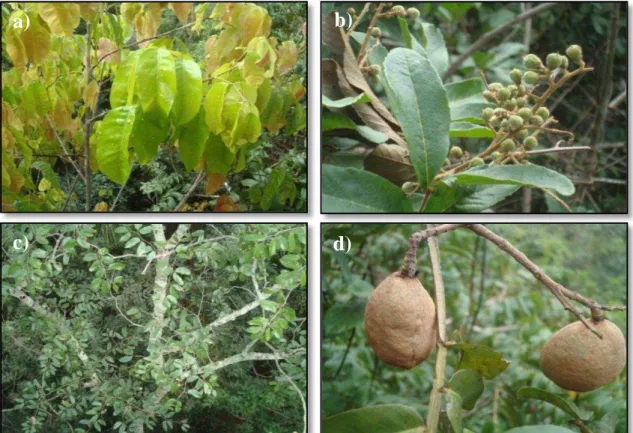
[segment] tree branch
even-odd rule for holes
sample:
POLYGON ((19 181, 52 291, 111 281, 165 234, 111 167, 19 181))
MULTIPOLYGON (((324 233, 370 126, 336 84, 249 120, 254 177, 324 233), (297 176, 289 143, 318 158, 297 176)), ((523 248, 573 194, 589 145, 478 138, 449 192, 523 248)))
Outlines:
POLYGON ((529 18, 556 5, 556 3, 544 3, 518 15, 513 19, 507 23, 485 34, 469 47, 470 48, 460 55, 444 74, 443 77, 444 80, 457 72, 462 63, 468 59, 473 53, 484 48, 497 36, 505 31, 512 26, 529 18))
POLYGON ((254 301, 247 304, 241 308, 223 316, 217 319, 213 322, 206 326, 210 330, 218 327, 235 320, 240 317, 255 309, 260 305, 261 301, 266 299, 270 297, 270 295, 264 295, 259 299, 254 301))
POLYGON ((233 364, 246 361, 267 360, 276 360, 288 358, 294 356, 300 355, 305 353, 305 349, 301 349, 290 353, 268 353, 250 352, 237 354, 226 358, 220 361, 213 363, 209 371, 212 372, 219 370, 233 364))
POLYGON ((195 190, 202 180, 204 178, 205 172, 204 170, 201 170, 198 175, 191 187, 189 189, 175 208, 174 211, 175 212, 179 211, 181 207, 185 204, 191 195, 195 190))
POLYGON ((439 247, 436 237, 429 237, 427 241, 431 263, 435 288, 435 302, 437 315, 438 335, 438 340, 437 345, 438 349, 435 367, 435 372, 427 416, 427 433, 436 433, 438 428, 442 397, 442 392, 445 382, 445 372, 447 356, 447 349, 444 343, 446 340, 446 314, 444 285, 441 270, 439 247))

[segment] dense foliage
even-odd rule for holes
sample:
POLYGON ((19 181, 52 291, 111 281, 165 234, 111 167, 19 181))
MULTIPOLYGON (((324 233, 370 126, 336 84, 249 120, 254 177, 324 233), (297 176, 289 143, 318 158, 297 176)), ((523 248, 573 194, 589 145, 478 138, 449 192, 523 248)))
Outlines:
POLYGON ((626 204, 626 109, 622 109, 626 94, 626 22, 621 4, 587 4, 580 10, 564 4, 541 5, 516 3, 512 5, 468 3, 408 3, 403 6, 375 2, 363 4, 325 3, 322 9, 323 30, 322 49, 323 210, 327 212, 519 212, 623 212, 626 204))
POLYGON ((249 210, 305 210, 305 36, 306 4, 300 4, 284 10, 247 3, 68 3, 60 4, 15 3, 3 5, 2 179, 4 211, 96 210, 205 210, 226 211, 249 210))
POLYGON ((105 224, 81 225, 2 225, 2 346, 3 432, 47 432, 70 433, 109 431, 123 432, 276 433, 304 430, 307 375, 306 344, 307 335, 306 230, 302 225, 105 224))
MULTIPOLYGON (((446 295, 447 334, 450 340, 488 346, 501 354, 510 363, 493 378, 484 380, 483 392, 474 405, 463 411, 463 428, 473 432, 498 433, 517 427, 546 424, 577 430, 568 423, 570 415, 552 404, 516 395, 521 388, 535 387, 555 394, 567 402, 575 403, 592 432, 626 432, 626 371, 614 382, 590 393, 565 392, 544 376, 539 367, 540 352, 547 340, 559 329, 575 320, 540 282, 510 257, 485 240, 464 229, 438 236, 446 295)), ((397 369, 378 361, 367 341, 363 326, 363 316, 368 297, 375 287, 390 274, 401 268, 410 235, 425 226, 408 224, 366 224, 362 225, 326 225, 323 230, 322 279, 323 304, 322 393, 322 417, 328 417, 353 409, 385 404, 400 404, 414 408, 416 413, 400 413, 402 418, 426 417, 432 385, 437 351, 425 362, 411 370, 397 369), (334 250, 332 242, 347 235, 353 244, 348 254, 334 250)), ((494 224, 487 227, 504 237, 562 285, 600 303, 627 305, 627 225, 512 225, 494 224)), ((421 283, 433 296, 434 288, 427 247, 421 244, 418 265, 421 283)), ((457 350, 449 348, 446 376, 447 384, 461 361, 457 350)), ((626 333, 626 312, 606 312, 606 317, 626 333)), ((373 415, 363 415, 369 431, 387 414, 379 408, 373 415)))

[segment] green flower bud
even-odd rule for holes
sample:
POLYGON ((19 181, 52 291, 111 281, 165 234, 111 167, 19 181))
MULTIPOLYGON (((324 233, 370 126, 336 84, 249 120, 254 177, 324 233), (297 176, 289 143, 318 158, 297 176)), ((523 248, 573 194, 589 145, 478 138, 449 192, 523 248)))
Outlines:
POLYGON ((498 91, 502 89, 503 87, 504 86, 500 83, 496 82, 495 83, 491 83, 488 87, 489 90, 494 91, 498 91))
POLYGON ((527 137, 529 133, 530 132, 526 129, 522 129, 517 132, 516 133, 515 135, 517 139, 523 139, 527 137))
POLYGON ((541 117, 545 120, 545 119, 549 118, 550 114, 549 110, 545 107, 540 107, 540 108, 536 110, 535 114, 541 117))
POLYGON ((450 159, 448 158, 447 157, 444 161, 443 165, 450 165, 451 163, 450 159))
POLYGON ((537 146, 538 142, 536 138, 532 136, 529 136, 523 140, 523 147, 528 150, 534 149, 537 146))
POLYGON ((485 108, 482 112, 482 119, 487 121, 491 119, 494 113, 492 108, 485 108))
POLYGON ((582 48, 578 45, 572 45, 567 48, 566 53, 569 58, 574 61, 579 62, 582 60, 582 48))
POLYGON ((348 8, 347 12, 352 15, 356 15, 356 10, 354 8, 350 7, 351 8, 348 8))
POLYGON ((502 151, 506 152, 510 152, 514 150, 515 148, 515 144, 513 140, 511 139, 506 139, 501 143, 501 147, 502 151))
POLYGON ((538 83, 539 77, 538 73, 531 71, 527 71, 529 72, 526 72, 523 78, 526 84, 534 84, 538 83))
POLYGON ((493 116, 489 121, 491 125, 496 127, 500 125, 501 121, 501 118, 497 116, 493 116))
POLYGON ((501 108, 497 108, 493 110, 493 113, 495 116, 504 117, 507 115, 507 111, 505 109, 501 108))
POLYGON ((420 14, 419 10, 415 8, 408 8, 406 12, 407 12, 407 17, 413 20, 419 18, 420 14))
POLYGON ((484 160, 482 158, 476 157, 470 161, 470 167, 475 167, 480 166, 485 164, 484 160))
POLYGON ((528 54, 528 55, 524 57, 523 62, 526 67, 530 69, 537 69, 543 66, 541 59, 537 56, 533 54, 528 54))
POLYGON ((515 99, 511 99, 507 101, 506 101, 503 106, 506 109, 510 111, 513 111, 517 106, 516 101, 515 99))
POLYGON ((500 125, 502 129, 507 130, 508 128, 509 123, 507 119, 503 119, 500 125))
POLYGON ((518 91, 518 87, 516 85, 512 84, 508 86, 507 87, 507 88, 510 92, 512 96, 516 96, 516 95, 518 91))
POLYGON ((561 55, 561 63, 560 68, 562 68, 564 70, 568 69, 569 63, 569 61, 567 57, 563 55, 561 55))
POLYGON ((521 70, 517 69, 513 69, 510 73, 510 77, 514 83, 519 84, 521 83, 523 74, 521 70))
POLYGON ((396 5, 391 8, 391 10, 395 15, 403 17, 406 15, 406 12, 404 7, 400 5, 396 5))
POLYGON ((511 95, 510 91, 504 88, 500 90, 499 89, 498 96, 501 101, 505 101, 509 99, 510 99, 511 95))
POLYGON ((520 97, 516 98, 516 103, 518 107, 524 107, 526 105, 527 101, 524 97, 520 97))
POLYGON ((524 122, 523 118, 517 115, 512 115, 509 120, 509 124, 512 130, 513 129, 514 130, 519 128, 524 125, 523 124, 524 122))
POLYGON ((378 27, 373 27, 371 31, 371 36, 377 38, 381 36, 381 29, 378 27))
POLYGON ((554 69, 558 68, 561 64, 562 62, 561 56, 557 53, 550 53, 546 58, 546 64, 549 69, 554 69))
POLYGON ((531 117, 530 122, 535 125, 539 126, 543 124, 544 123, 544 119, 541 116, 535 115, 531 117))
POLYGON ((496 151, 491 154, 492 159, 497 160, 502 156, 501 152, 496 151))
POLYGON ((373 76, 375 76, 379 75, 382 69, 383 68, 379 65, 375 64, 369 67, 369 74, 373 76))
POLYGON ((526 91, 524 86, 520 85, 518 85, 517 88, 517 96, 521 97, 525 95, 526 91))
POLYGON ((454 158, 460 158, 463 154, 463 152, 461 148, 457 146, 452 146, 449 152, 449 155, 454 158))
POLYGON ((532 115, 531 110, 532 109, 526 108, 521 108, 518 112, 517 114, 526 121, 530 119, 532 115))
POLYGON ((404 193, 408 195, 414 193, 418 188, 418 184, 414 182, 405 182, 402 186, 401 188, 404 193))
POLYGON ((492 92, 488 90, 484 90, 486 91, 483 91, 483 95, 486 100, 490 102, 496 102, 496 100, 492 92))

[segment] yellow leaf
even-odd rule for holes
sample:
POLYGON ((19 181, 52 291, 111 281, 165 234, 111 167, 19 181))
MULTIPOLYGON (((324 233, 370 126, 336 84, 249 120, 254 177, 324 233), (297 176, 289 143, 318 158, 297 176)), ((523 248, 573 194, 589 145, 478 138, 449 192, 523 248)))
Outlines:
POLYGON ((99 92, 99 84, 95 81, 91 81, 84 89, 83 95, 83 99, 86 106, 90 108, 90 110, 94 112, 98 98, 99 92))
POLYGON ((51 119, 55 126, 60 130, 64 130, 69 129, 72 123, 72 118, 68 108, 65 102, 61 97, 57 97, 55 101, 51 115, 51 119))
POLYGON ((262 36, 267 37, 270 35, 272 20, 265 9, 259 6, 252 5, 252 7, 242 12, 239 17, 239 21, 243 32, 242 45, 244 46, 248 44, 253 38, 262 36))
POLYGON ((116 51, 118 47, 114 42, 109 39, 105 38, 100 38, 98 41, 98 45, 97 56, 100 58, 107 54, 111 53, 115 51, 116 52, 105 57, 104 62, 111 62, 118 63, 120 60, 120 51, 116 51))
POLYGON ((104 202, 106 201, 101 201, 94 206, 93 211, 98 212, 107 212, 108 210, 108 203, 104 202))
POLYGON ((226 175, 224 174, 208 174, 207 177, 206 194, 212 194, 216 192, 223 186, 226 175))
POLYGON ((122 3, 120 10, 124 20, 129 24, 133 23, 137 15, 142 9, 142 5, 139 3, 122 3))
POLYGON ((81 17, 85 19, 88 22, 93 23, 99 19, 101 13, 105 10, 106 3, 79 2, 80 13, 81 17))
POLYGON ((194 3, 186 3, 174 2, 169 4, 173 10, 179 20, 182 24, 186 24, 188 20, 187 20, 193 8, 194 3))
POLYGON ((283 75, 291 71, 295 66, 298 59, 299 52, 294 41, 284 41, 277 52, 278 56, 277 69, 277 75, 283 75))
POLYGON ((217 135, 221 133, 225 128, 225 127, 222 121, 225 95, 229 86, 228 83, 222 82, 216 82, 211 87, 206 96, 204 104, 205 110, 205 120, 211 132, 217 135))
POLYGON ((10 170, 9 173, 11 180, 10 188, 9 189, 14 192, 19 192, 24 185, 25 183, 25 179, 23 175, 16 170, 14 169, 15 170, 10 170))
POLYGON ((28 30, 26 30, 26 14, 22 11, 16 11, 11 15, 7 29, 7 51, 11 59, 15 66, 19 71, 23 72, 27 63, 40 64, 45 61, 50 51, 51 45, 51 35, 46 24, 37 13, 32 11, 28 13, 28 17, 31 24, 28 30))
POLYGON ((49 190, 52 185, 50 181, 46 179, 42 179, 39 184, 38 186, 38 190, 42 192, 47 192, 45 191, 49 190))
POLYGON ((79 5, 71 3, 52 2, 48 3, 41 3, 39 11, 40 15, 47 23, 53 34, 60 35, 64 34, 70 37, 73 33, 75 28, 79 25, 80 19, 80 12, 79 5))

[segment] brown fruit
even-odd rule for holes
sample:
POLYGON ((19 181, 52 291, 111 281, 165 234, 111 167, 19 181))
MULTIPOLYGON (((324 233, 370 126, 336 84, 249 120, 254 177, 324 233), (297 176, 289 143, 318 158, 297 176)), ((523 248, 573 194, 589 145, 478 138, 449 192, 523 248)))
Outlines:
POLYGON ((594 334, 581 322, 577 321, 566 326, 553 335, 545 345, 541 353, 540 366, 544 374, 555 383, 562 388, 570 391, 587 392, 597 389, 615 380, 622 371, 626 364, 626 344, 623 334, 617 326, 608 320, 604 320, 599 322, 589 321, 603 336, 602 340, 594 334))
POLYGON ((406 369, 410 369, 428 358, 435 346, 437 330, 435 306, 433 300, 417 278, 409 278, 403 277, 397 272, 387 278, 372 292, 366 307, 364 325, 368 340, 379 359, 388 364, 406 369))

